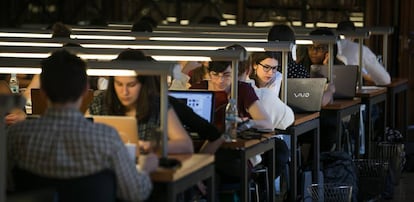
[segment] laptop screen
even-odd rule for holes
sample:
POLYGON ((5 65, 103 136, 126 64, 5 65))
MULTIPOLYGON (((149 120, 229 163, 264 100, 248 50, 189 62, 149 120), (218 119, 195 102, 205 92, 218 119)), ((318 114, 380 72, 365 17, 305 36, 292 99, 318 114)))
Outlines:
POLYGON ((192 108, 194 112, 206 120, 210 123, 212 123, 213 119, 214 109, 214 93, 213 91, 191 90, 172 90, 174 91, 169 91, 169 95, 173 97, 183 101, 185 103, 191 108, 192 108))

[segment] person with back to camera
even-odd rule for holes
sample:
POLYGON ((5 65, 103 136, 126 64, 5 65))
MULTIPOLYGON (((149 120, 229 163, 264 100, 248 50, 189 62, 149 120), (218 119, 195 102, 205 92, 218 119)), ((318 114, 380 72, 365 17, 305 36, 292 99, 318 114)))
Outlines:
MULTIPOLYGON (((390 84, 391 80, 390 76, 384 67, 377 59, 375 54, 367 47, 363 44, 362 58, 363 56, 362 67, 363 77, 366 82, 375 84, 376 85, 385 85, 390 84)), ((338 41, 338 54, 346 59, 345 64, 348 65, 359 65, 359 43, 353 42, 353 38, 345 38, 338 41)), ((337 24, 337 32, 340 33, 344 31, 355 31, 355 27, 353 22, 349 21, 343 21, 337 24)))
MULTIPOLYGON (((140 171, 137 171, 135 163, 131 159, 125 146, 116 130, 106 125, 93 123, 85 118, 79 110, 83 95, 87 92, 88 88, 86 69, 86 63, 76 56, 64 50, 59 50, 41 62, 42 71, 40 75, 41 87, 50 103, 47 110, 41 118, 24 121, 10 126, 8 132, 8 171, 11 172, 15 167, 26 170, 39 176, 60 179, 71 179, 91 175, 107 169, 114 171, 116 182, 116 190, 117 198, 128 201, 141 201, 149 197, 152 189, 152 184, 148 174, 155 170, 158 166, 158 157, 154 154, 149 154, 140 166, 140 171)), ((13 179, 10 174, 8 189, 13 189, 13 179)))

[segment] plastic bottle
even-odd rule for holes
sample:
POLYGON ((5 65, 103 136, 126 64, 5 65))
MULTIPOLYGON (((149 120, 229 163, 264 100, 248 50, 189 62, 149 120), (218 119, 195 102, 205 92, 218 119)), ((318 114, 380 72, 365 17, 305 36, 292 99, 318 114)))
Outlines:
POLYGON ((225 138, 227 142, 229 142, 236 141, 237 135, 237 121, 238 113, 236 101, 235 99, 230 99, 226 107, 225 116, 225 138))
POLYGON ((16 74, 12 73, 9 81, 9 86, 13 94, 14 93, 19 93, 19 84, 16 74))

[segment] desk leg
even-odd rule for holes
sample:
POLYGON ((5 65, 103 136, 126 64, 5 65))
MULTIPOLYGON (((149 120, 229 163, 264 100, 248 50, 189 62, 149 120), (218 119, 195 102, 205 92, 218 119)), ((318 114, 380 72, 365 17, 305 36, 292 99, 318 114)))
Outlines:
POLYGON ((296 201, 297 193, 297 176, 298 164, 297 159, 298 161, 297 150, 297 139, 298 139, 296 135, 291 135, 291 150, 290 177, 290 191, 291 199, 294 201, 296 201))
POLYGON ((178 193, 176 193, 176 191, 173 185, 171 184, 173 183, 168 183, 167 187, 169 188, 167 188, 168 192, 167 190, 168 201, 171 202, 176 202, 176 200, 178 193))
MULTIPOLYGON (((319 180, 320 162, 320 134, 319 127, 318 127, 314 129, 314 134, 313 132, 314 138, 314 143, 313 141, 314 147, 314 154, 313 171, 313 183, 319 183, 318 180, 319 180)), ((318 122, 317 124, 319 125, 319 119, 315 120, 318 122)))
POLYGON ((243 161, 242 164, 242 170, 241 175, 242 173, 241 188, 241 201, 243 202, 247 202, 248 200, 249 188, 248 184, 248 180, 249 176, 247 176, 248 174, 247 169, 248 169, 247 165, 248 163, 248 159, 246 158, 246 154, 245 152, 241 152, 241 159, 245 159, 244 163, 243 161))
POLYGON ((210 165, 211 169, 211 174, 210 172, 211 177, 206 180, 206 184, 208 191, 208 193, 207 200, 211 202, 216 201, 215 190, 215 178, 214 165, 210 165))

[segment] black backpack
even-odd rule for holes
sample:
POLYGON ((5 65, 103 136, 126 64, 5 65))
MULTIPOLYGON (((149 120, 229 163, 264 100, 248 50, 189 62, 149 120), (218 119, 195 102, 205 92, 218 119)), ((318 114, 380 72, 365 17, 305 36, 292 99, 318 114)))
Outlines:
POLYGON ((355 202, 357 201, 358 187, 358 183, 357 172, 356 167, 350 155, 345 152, 335 151, 333 152, 323 152, 320 157, 321 163, 321 168, 323 173, 324 179, 324 183, 331 183, 343 185, 348 185, 352 186, 352 201, 355 202))

